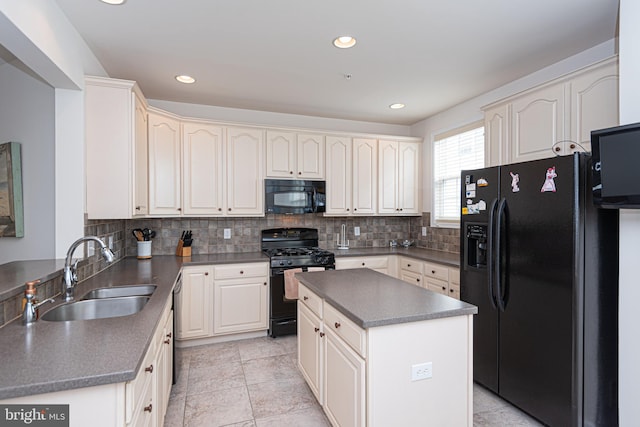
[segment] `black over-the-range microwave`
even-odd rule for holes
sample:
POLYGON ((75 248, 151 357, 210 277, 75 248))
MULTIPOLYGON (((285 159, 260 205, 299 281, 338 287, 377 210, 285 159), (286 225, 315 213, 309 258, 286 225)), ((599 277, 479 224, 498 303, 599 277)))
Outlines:
POLYGON ((325 181, 297 180, 273 179, 265 179, 265 214, 294 214, 317 213, 325 212, 326 204, 325 181))

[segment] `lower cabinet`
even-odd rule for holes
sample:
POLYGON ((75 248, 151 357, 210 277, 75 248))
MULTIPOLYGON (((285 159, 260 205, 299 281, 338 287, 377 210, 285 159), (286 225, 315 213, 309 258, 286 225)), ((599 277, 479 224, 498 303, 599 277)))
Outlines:
POLYGON ((323 369, 322 362, 324 335, 322 325, 322 321, 308 308, 303 303, 298 303, 297 335, 300 342, 298 357, 299 367, 311 390, 320 404, 323 404, 323 369))
POLYGON ((264 330, 268 329, 268 306, 269 280, 268 273, 269 267, 266 261, 256 263, 212 265, 183 267, 182 273, 183 279, 182 290, 177 293, 178 329, 176 339, 181 340, 208 338, 220 335, 264 330))
POLYGON ((390 266, 388 256, 369 256, 367 257, 348 257, 336 259, 335 266, 338 270, 344 269, 363 268, 368 268, 386 274, 392 274, 392 269, 390 266))
POLYGON ((398 269, 399 273, 398 278, 404 281, 427 289, 431 291, 446 295, 456 299, 460 299, 460 290, 459 269, 429 262, 422 262, 412 258, 406 257, 399 257, 398 264, 398 269))

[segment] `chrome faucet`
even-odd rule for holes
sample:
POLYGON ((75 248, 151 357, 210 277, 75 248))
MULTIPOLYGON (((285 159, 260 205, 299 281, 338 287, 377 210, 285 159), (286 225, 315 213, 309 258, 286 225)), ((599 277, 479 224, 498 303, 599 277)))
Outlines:
POLYGON ((100 246, 101 253, 108 264, 114 261, 114 254, 105 244, 102 240, 95 236, 84 236, 72 243, 67 253, 64 267, 63 286, 63 292, 65 295, 65 301, 70 301, 74 299, 74 291, 77 280, 77 268, 78 260, 71 266, 72 256, 76 248, 85 241, 96 241, 100 246))

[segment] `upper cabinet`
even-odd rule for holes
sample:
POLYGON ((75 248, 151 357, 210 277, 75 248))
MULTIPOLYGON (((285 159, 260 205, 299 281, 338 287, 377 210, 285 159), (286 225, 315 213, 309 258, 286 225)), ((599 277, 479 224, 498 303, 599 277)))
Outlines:
POLYGON ((149 202, 150 206, 149 214, 153 215, 174 216, 180 215, 182 210, 181 189, 181 136, 179 120, 170 116, 149 111, 149 202))
POLYGON ((327 136, 326 142, 326 215, 351 215, 352 209, 352 138, 344 136, 327 136))
POLYGON ((266 177, 273 178, 316 179, 324 179, 324 135, 310 134, 272 130, 267 130, 266 137, 266 177))
POLYGON ((408 215, 419 214, 421 210, 419 193, 420 175, 419 169, 420 155, 420 145, 416 143, 381 140, 378 143, 378 171, 379 177, 378 182, 379 186, 378 195, 378 214, 385 215, 408 215))
POLYGON ((617 58, 612 58, 526 92, 491 105, 485 108, 485 127, 486 161, 488 166, 519 162, 570 154, 579 151, 590 151, 590 134, 592 130, 618 125, 618 83, 617 58))
POLYGON ((225 189, 224 128, 210 124, 186 122, 182 126, 183 196, 183 214, 192 216, 207 215, 223 215, 225 189))
POLYGON ((147 104, 136 83, 131 81, 91 77, 86 77, 85 82, 85 127, 86 161, 86 192, 87 214, 89 219, 127 219, 148 214, 147 177, 147 104))
POLYGON ((260 129, 229 127, 227 131, 227 161, 226 165, 227 185, 227 215, 238 216, 264 216, 263 164, 263 157, 264 131, 260 129))

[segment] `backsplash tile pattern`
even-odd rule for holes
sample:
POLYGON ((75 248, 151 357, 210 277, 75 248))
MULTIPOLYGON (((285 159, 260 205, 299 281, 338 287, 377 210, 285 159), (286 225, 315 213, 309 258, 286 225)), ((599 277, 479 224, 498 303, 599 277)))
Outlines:
POLYGON ((410 221, 411 239, 415 241, 417 246, 426 248, 436 250, 454 253, 460 253, 460 230, 457 228, 447 228, 431 227, 430 222, 430 213, 426 212, 420 217, 412 217, 410 221), (421 230, 423 226, 427 227, 427 237, 421 235, 421 230))
POLYGON ((130 234, 134 228, 149 228, 156 231, 157 235, 153 240, 152 255, 163 255, 174 254, 177 243, 183 230, 192 230, 194 242, 192 248, 192 254, 243 252, 260 251, 260 235, 262 229, 286 227, 304 227, 317 228, 319 232, 319 246, 330 250, 336 248, 336 234, 340 232, 341 225, 345 223, 351 247, 381 247, 388 246, 391 239, 402 240, 410 238, 411 219, 406 217, 325 217, 320 214, 308 214, 304 215, 268 215, 262 218, 176 218, 136 219, 127 221, 125 236, 127 256, 136 256, 136 240, 130 234), (224 228, 231 229, 231 239, 224 239, 224 228), (362 234, 358 237, 354 236, 354 226, 359 226, 362 234))

